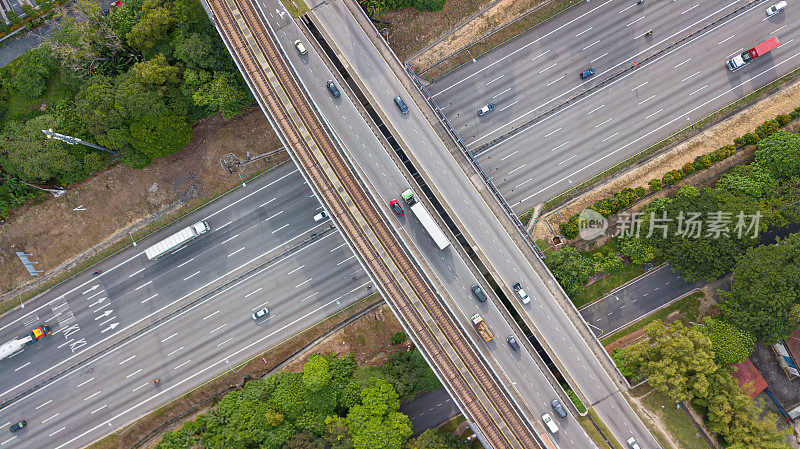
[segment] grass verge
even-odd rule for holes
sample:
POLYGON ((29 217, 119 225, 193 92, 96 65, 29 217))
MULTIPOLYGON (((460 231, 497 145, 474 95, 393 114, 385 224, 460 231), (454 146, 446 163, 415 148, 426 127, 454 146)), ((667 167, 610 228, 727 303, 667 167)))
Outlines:
MULTIPOLYGON (((746 108, 765 96, 771 95, 787 84, 793 82, 800 74, 800 68, 798 68, 754 91, 746 96, 723 107, 694 122, 662 140, 633 155, 614 166, 565 191, 545 202, 541 213, 550 211, 568 201, 573 197, 591 189, 596 184, 615 175, 631 166, 639 163, 668 146, 674 145, 691 137, 718 123, 733 114, 746 108)), ((533 211, 531 210, 523 212, 521 216, 533 211)))
MULTIPOLYGON (((139 419, 134 423, 87 446, 88 449, 132 449, 141 447, 156 438, 171 427, 178 424, 209 407, 230 391, 243 385, 247 380, 266 375, 287 360, 317 340, 327 335, 341 324, 377 303, 382 301, 380 294, 374 293, 363 298, 352 305, 271 347, 247 361, 235 366, 236 372, 229 371, 210 380, 178 398, 139 419)), ((388 346, 387 340, 383 345, 388 346)), ((351 324, 358 323, 358 319, 351 324)))
MULTIPOLYGON (((653 391, 642 399, 642 403, 653 413, 659 416, 673 438, 678 440, 681 447, 685 449, 694 449, 703 447, 707 447, 707 443, 698 433, 697 429, 683 410, 675 409, 675 402, 668 397, 659 392, 653 391)), ((663 447, 665 442, 661 441, 663 447)))
POLYGON ((303 0, 281 0, 281 1, 293 17, 297 18, 308 12, 309 8, 303 0))
POLYGON ((675 311, 679 311, 683 317, 683 321, 696 321, 699 315, 700 299, 705 295, 701 292, 694 292, 653 313, 650 315, 635 322, 628 326, 601 340, 601 344, 605 346, 644 327, 654 321, 663 319, 675 311))
POLYGON ((600 299, 611 291, 645 273, 643 266, 635 264, 630 264, 625 266, 618 272, 610 275, 590 285, 579 294, 571 298, 576 307, 579 308, 592 303, 600 299))
POLYGON ((582 2, 582 0, 552 0, 506 24, 486 37, 464 47, 441 60, 430 67, 417 71, 420 75, 427 79, 432 80, 440 77, 470 62, 473 58, 477 58, 502 45, 555 16, 582 2))

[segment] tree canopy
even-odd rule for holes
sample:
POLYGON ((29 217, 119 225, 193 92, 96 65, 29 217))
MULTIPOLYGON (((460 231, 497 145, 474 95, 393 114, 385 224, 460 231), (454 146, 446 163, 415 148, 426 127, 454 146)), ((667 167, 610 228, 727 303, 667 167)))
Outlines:
POLYGON ((800 322, 800 243, 800 233, 795 233, 776 245, 764 245, 748 249, 736 264, 730 292, 723 292, 724 300, 720 306, 724 320, 750 332, 760 341, 774 343, 788 335, 800 322))

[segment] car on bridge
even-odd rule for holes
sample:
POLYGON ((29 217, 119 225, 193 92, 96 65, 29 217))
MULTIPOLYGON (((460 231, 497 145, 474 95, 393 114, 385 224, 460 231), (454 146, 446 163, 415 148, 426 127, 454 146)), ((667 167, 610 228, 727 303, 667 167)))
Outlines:
POLYGON ((403 115, 408 114, 408 108, 400 96, 395 96, 394 101, 397 106, 400 110, 403 115))
POLYGON ((402 207, 397 200, 392 199, 389 204, 392 210, 398 217, 403 215, 404 211, 402 207))
POLYGON ((513 289, 515 293, 519 299, 523 304, 527 304, 531 301, 528 295, 525 291, 521 286, 520 283, 516 283, 513 285, 513 289))
POLYGON ((338 98, 340 96, 340 92, 335 84, 332 80, 327 80, 326 85, 328 89, 334 98, 338 98))

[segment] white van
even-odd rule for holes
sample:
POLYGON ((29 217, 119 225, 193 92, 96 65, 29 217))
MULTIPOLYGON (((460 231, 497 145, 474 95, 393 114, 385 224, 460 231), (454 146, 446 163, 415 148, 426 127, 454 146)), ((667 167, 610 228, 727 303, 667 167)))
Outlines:
POLYGON ((328 216, 327 214, 324 210, 314 216, 314 221, 316 222, 320 222, 324 220, 329 217, 328 216))
POLYGON ((556 424, 549 414, 548 415, 547 413, 542 415, 542 419, 550 431, 550 432, 554 434, 558 432, 558 428, 556 424))

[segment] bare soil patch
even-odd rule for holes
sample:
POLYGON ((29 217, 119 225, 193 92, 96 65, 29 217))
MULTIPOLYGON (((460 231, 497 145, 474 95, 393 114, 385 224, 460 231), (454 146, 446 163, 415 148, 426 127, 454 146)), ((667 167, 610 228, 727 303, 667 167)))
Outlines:
MULTIPOLYGON (((765 121, 773 119, 780 114, 790 112, 800 104, 800 80, 778 93, 766 97, 755 104, 692 138, 655 157, 643 164, 626 171, 584 194, 580 195, 563 206, 542 216, 557 231, 559 223, 569 218, 600 199, 606 198, 625 187, 646 187, 649 179, 660 178, 668 171, 682 168, 685 163, 693 161, 697 156, 708 153, 733 142, 733 139, 753 130, 765 121)), ((550 241, 553 236, 541 218, 532 231, 532 238, 550 241)), ((702 181, 707 180, 709 170, 718 170, 723 161, 708 169, 697 173, 696 180, 702 181)), ((788 125, 793 129, 797 129, 798 123, 788 125)), ((731 157, 736 158, 743 157, 738 154, 731 157)))
POLYGON ((331 353, 341 357, 352 353, 357 365, 371 364, 395 350, 389 343, 393 335, 404 330, 388 305, 384 304, 375 310, 370 312, 355 322, 338 330, 329 337, 315 345, 314 350, 310 351, 286 365, 285 369, 294 372, 300 371, 310 355, 317 353, 331 353))
MULTIPOLYGON (((447 0, 442 10, 434 12, 422 12, 409 8, 385 12, 376 18, 380 20, 390 23, 388 42, 399 58, 403 61, 446 33, 466 18, 483 8, 495 0, 447 0)), ((379 30, 383 28, 384 24, 376 24, 379 30)), ((512 2, 514 0, 503 0, 512 2)))
MULTIPOLYGON (((249 153, 255 155, 279 148, 281 144, 261 110, 254 108, 228 122, 223 121, 219 115, 202 120, 194 127, 194 136, 189 145, 174 155, 157 160, 147 168, 138 171, 120 164, 100 173, 58 198, 51 198, 43 203, 21 212, 0 227, 0 293, 5 293, 31 282, 31 278, 16 255, 16 250, 32 254, 29 259, 39 262, 37 268, 46 272, 41 278, 46 278, 79 256, 87 256, 100 249, 102 243, 110 244, 113 237, 121 238, 128 227, 157 213, 177 209, 181 204, 202 203, 240 183, 238 175, 229 173, 218 161, 223 154, 232 153, 242 159, 249 153)), ((277 153, 270 161, 260 160, 240 167, 240 172, 246 177, 264 170, 288 158, 285 152, 277 153)))
POLYGON ((444 57, 474 41, 494 29, 518 17, 535 6, 548 0, 500 0, 483 13, 449 33, 446 37, 422 54, 410 61, 412 66, 424 69, 444 57))

